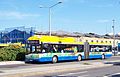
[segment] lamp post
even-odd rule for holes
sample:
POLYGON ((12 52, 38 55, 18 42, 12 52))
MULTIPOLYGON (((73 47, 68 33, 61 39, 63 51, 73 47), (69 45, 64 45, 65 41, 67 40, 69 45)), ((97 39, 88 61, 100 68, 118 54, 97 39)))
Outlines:
POLYGON ((114 53, 114 57, 115 55, 115 29, 114 28, 115 22, 114 18, 112 21, 113 21, 113 27, 112 25, 113 31, 113 43, 114 53))
POLYGON ((47 7, 39 7, 42 8, 48 8, 49 10, 49 36, 51 36, 51 8, 52 8, 57 5, 63 2, 59 2, 51 6, 47 7))

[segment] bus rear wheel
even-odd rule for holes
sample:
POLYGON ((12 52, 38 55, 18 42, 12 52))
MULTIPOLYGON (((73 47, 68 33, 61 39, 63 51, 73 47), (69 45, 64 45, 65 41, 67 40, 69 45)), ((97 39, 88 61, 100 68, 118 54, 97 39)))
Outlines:
POLYGON ((102 56, 102 60, 105 59, 105 55, 103 53, 102 56))
POLYGON ((80 61, 82 60, 82 56, 80 55, 79 54, 77 60, 80 61))
POLYGON ((58 60, 57 56, 53 56, 52 61, 52 63, 57 63, 58 61, 58 60))

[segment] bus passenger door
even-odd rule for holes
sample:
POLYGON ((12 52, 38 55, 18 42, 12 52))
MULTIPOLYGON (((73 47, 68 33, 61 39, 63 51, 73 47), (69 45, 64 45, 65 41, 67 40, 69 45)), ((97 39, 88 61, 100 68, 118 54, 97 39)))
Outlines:
POLYGON ((86 42, 84 44, 84 59, 89 59, 89 50, 90 52, 89 48, 89 44, 90 43, 86 42))

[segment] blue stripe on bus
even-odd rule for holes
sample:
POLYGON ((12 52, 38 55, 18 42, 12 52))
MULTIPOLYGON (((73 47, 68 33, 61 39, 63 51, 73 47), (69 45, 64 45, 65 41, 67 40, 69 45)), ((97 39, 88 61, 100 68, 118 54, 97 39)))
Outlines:
POLYGON ((63 56, 65 57, 61 56, 59 58, 58 56, 58 61, 69 60, 77 60, 77 56, 63 56))
MULTIPOLYGON (((91 55, 90 54, 89 59, 96 58, 102 58, 102 55, 100 54, 94 54, 96 55, 91 55)), ((105 54, 105 58, 110 58, 112 55, 113 54, 105 54)))
POLYGON ((110 58, 112 55, 113 54, 105 54, 105 58, 110 58))
POLYGON ((91 55, 90 54, 89 59, 96 58, 101 58, 103 56, 100 54, 94 54, 96 55, 91 55))
MULTIPOLYGON (((58 61, 71 60, 77 60, 77 56, 59 56, 58 59, 58 61)), ((52 61, 52 57, 42 57, 38 59, 34 59, 33 61, 44 62, 48 62, 52 61)))
MULTIPOLYGON (((58 61, 71 60, 77 60, 77 56, 59 56, 58 59, 58 61)), ((51 62, 52 61, 52 57, 42 57, 38 59, 32 59, 32 61, 45 62, 51 62)), ((101 54, 97 54, 95 55, 89 55, 89 59, 96 58, 102 58, 102 55, 101 54)), ((105 58, 110 58, 112 55, 113 54, 105 54, 105 58)), ((83 54, 82 59, 85 59, 85 56, 83 54)))
POLYGON ((52 57, 41 57, 40 59, 39 57, 39 62, 47 62, 52 61, 52 57))

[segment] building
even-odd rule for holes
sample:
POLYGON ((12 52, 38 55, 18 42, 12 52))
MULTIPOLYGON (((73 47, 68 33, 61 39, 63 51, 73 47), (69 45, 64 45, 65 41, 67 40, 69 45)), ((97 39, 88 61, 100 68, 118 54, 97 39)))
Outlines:
POLYGON ((17 42, 24 44, 26 43, 27 39, 28 38, 34 34, 34 30, 31 28, 27 29, 29 28, 25 28, 23 27, 22 29, 18 29, 22 27, 20 27, 18 28, 13 28, 12 30, 8 29, 11 31, 6 30, 8 31, 4 30, 6 31, 0 33, 0 43, 19 43, 17 42))
MULTIPOLYGON (((67 37, 73 37, 79 42, 87 42, 85 41, 92 42, 96 43, 94 42, 99 43, 111 43, 112 46, 114 41, 113 36, 107 35, 100 35, 92 33, 86 33, 84 34, 76 32, 72 33, 70 33, 62 31, 58 31, 56 32, 52 32, 53 37, 54 36, 67 37)), ((120 36, 116 36, 115 39, 115 46, 117 47, 120 42, 120 36)), ((50 33, 46 32, 42 33, 44 32, 42 32, 36 33, 38 35, 47 35, 50 33)))

